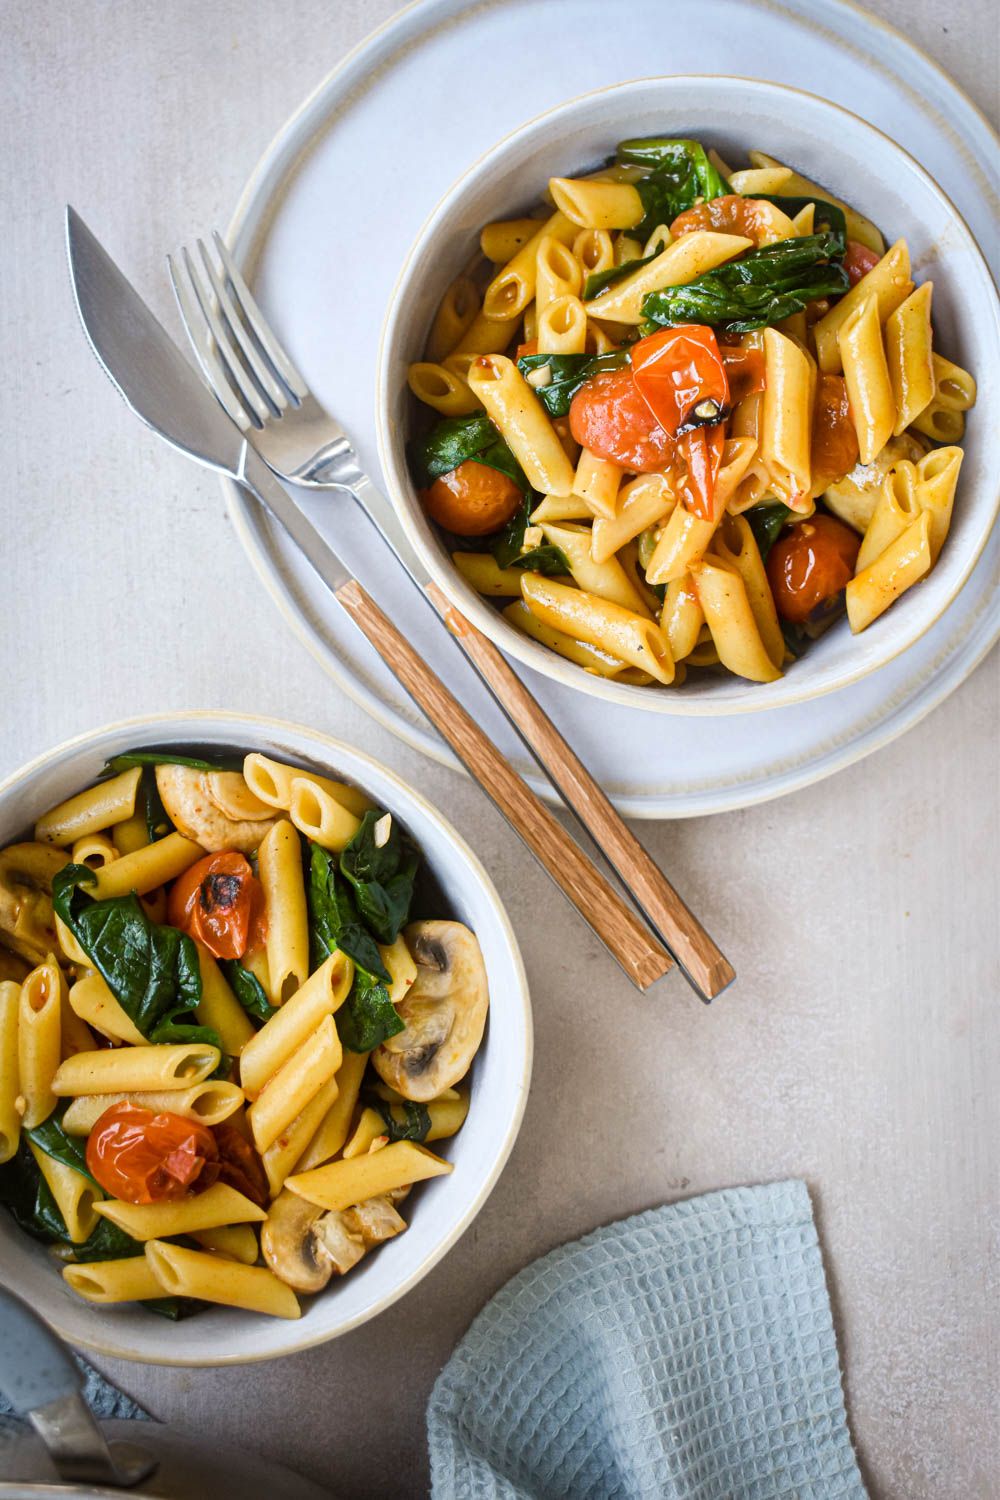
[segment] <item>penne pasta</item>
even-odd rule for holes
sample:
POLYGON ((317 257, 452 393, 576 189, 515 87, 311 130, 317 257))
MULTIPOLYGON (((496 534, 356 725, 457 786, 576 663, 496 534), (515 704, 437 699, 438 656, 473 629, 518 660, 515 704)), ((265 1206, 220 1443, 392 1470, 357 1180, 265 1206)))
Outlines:
POLYGON ((42 1123, 54 1110, 56 1103, 55 1080, 61 1066, 61 1008, 65 980, 57 964, 51 959, 30 972, 21 986, 18 1011, 18 1067, 20 1110, 23 1129, 30 1129, 42 1123))
POLYGON ((34 837, 37 842, 68 846, 81 837, 101 831, 133 816, 142 768, 134 768, 97 784, 57 805, 39 819, 35 827, 34 837))
POLYGON ((258 1152, 263 1153, 295 1119, 324 1084, 336 1073, 342 1058, 341 1045, 332 1016, 328 1014, 312 1034, 281 1065, 268 1079, 247 1112, 247 1116, 258 1152))
POLYGON ((668 640, 675 664, 687 658, 696 647, 705 618, 696 590, 689 575, 672 580, 666 587, 661 616, 661 626, 668 640))
POLYGON ((261 1155, 271 1197, 277 1197, 287 1177, 301 1161, 307 1147, 335 1103, 339 1093, 338 1073, 328 1079, 297 1115, 279 1134, 261 1155))
POLYGON ((772 592, 753 531, 744 517, 725 517, 716 534, 710 556, 719 559, 737 572, 742 580, 758 634, 775 669, 780 669, 785 658, 785 640, 779 623, 772 592))
POLYGON ((860 461, 864 465, 872 462, 892 435, 896 419, 896 410, 881 331, 876 298, 873 294, 859 304, 841 326, 838 333, 838 341, 851 412, 858 440, 860 461))
POLYGON ((954 446, 935 450, 920 459, 916 466, 916 498, 919 509, 930 516, 929 543, 932 566, 936 562, 950 527, 954 499, 964 451, 954 446))
POLYGON ((259 1255, 259 1246, 256 1233, 250 1224, 234 1224, 196 1231, 192 1234, 192 1238, 205 1249, 215 1254, 225 1256, 244 1265, 254 1265, 259 1255))
POLYGON ((73 1244, 81 1244, 89 1238, 99 1223, 96 1206, 102 1194, 89 1177, 48 1155, 32 1139, 29 1143, 34 1159, 65 1224, 68 1237, 73 1244))
POLYGON ((18 1108, 19 1088, 18 1034, 21 986, 14 980, 0 980, 0 1165, 16 1156, 20 1139, 21 1117, 18 1108))
POLYGON ((506 264, 537 234, 545 220, 526 217, 517 219, 494 222, 486 225, 480 233, 480 249, 485 258, 499 264, 506 264))
POLYGON ((611 556, 601 562, 595 561, 592 554, 590 528, 567 523, 543 523, 542 530, 546 541, 560 550, 569 563, 571 575, 581 590, 610 601, 640 616, 650 619, 651 613, 637 587, 629 578, 617 557, 611 556))
POLYGON ((761 413, 759 440, 760 457, 768 473, 773 493, 790 508, 796 509, 811 488, 810 452, 814 371, 809 357, 800 346, 774 328, 764 329, 766 382, 761 413))
POLYGON ((557 210, 514 255, 507 264, 491 281, 484 294, 481 314, 486 318, 510 322, 521 317, 535 296, 539 247, 544 239, 555 240, 566 246, 572 245, 578 227, 557 210))
POLYGON ((451 558, 461 576, 480 594, 493 597, 520 597, 521 570, 514 567, 501 568, 490 553, 454 552, 451 558))
POLYGON ((585 277, 612 268, 615 264, 615 253, 611 235, 604 229, 582 229, 573 240, 573 252, 580 264, 585 277))
MULTIPOLYGON (((782 191, 783 195, 808 197, 835 204, 845 215, 848 237, 862 244, 882 256, 885 248, 882 236, 874 224, 849 205, 802 175, 792 170, 784 181, 782 191)), ((788 170, 772 157, 758 150, 752 150, 747 154, 755 169, 788 170)))
POLYGON ((202 1191, 179 1199, 137 1204, 108 1199, 95 1204, 96 1213, 114 1224, 136 1240, 141 1241, 192 1233, 239 1223, 261 1222, 266 1218, 266 1211, 229 1185, 217 1182, 202 1191))
POLYGON ((586 348, 588 326, 587 317, 578 295, 567 293, 550 300, 539 312, 537 333, 538 353, 559 354, 582 354, 586 348))
POLYGON ((258 849, 258 874, 264 892, 267 922, 266 945, 271 1003, 279 1007, 298 989, 309 973, 309 937, 300 838, 298 831, 288 819, 280 819, 266 834, 258 849))
POLYGON ((265 804, 279 810, 288 811, 291 801, 293 780, 308 780, 332 796, 359 819, 375 805, 359 788, 299 767, 276 761, 255 751, 244 758, 243 775, 253 794, 265 804))
POLYGON ((145 1258, 164 1292, 172 1296, 187 1297, 290 1319, 299 1318, 301 1312, 295 1292, 267 1268, 243 1265, 205 1253, 154 1240, 147 1245, 145 1258))
POLYGON ((56 1070, 50 1086, 56 1097, 124 1092, 145 1092, 186 1089, 203 1082, 219 1066, 221 1055, 217 1047, 195 1043, 172 1045, 149 1045, 108 1049, 78 1054, 63 1060, 56 1070))
POLYGON ((243 1091, 235 1084, 222 1080, 207 1080, 189 1088, 178 1090, 134 1091, 81 1095, 71 1100, 61 1118, 62 1127, 69 1135, 88 1135, 101 1115, 116 1104, 128 1103, 155 1113, 167 1112, 195 1120, 207 1126, 213 1126, 231 1118, 243 1104, 243 1091))
POLYGON ((573 468, 545 411, 513 362, 500 355, 479 358, 470 368, 470 384, 516 457, 532 487, 543 492, 567 495, 573 490, 573 468))
POLYGON ((480 294, 475 284, 468 276, 461 276, 454 281, 445 293, 434 319, 428 339, 427 355, 428 361, 439 362, 453 352, 479 312, 480 306, 480 294))
POLYGON ((384 1147, 388 1142, 385 1122, 380 1114, 372 1108, 364 1108, 352 1134, 344 1145, 341 1158, 346 1161, 384 1147))
POLYGON ((349 1134, 350 1124, 356 1107, 369 1053, 346 1051, 335 1076, 337 1091, 296 1165, 303 1171, 322 1164, 340 1151, 349 1134))
POLYGON ((855 571, 859 574, 873 562, 918 519, 921 508, 917 500, 916 469, 912 462, 902 461, 891 469, 884 480, 882 490, 863 538, 857 557, 855 571))
POLYGON ((332 1016, 347 997, 354 979, 354 964, 337 949, 314 971, 291 999, 273 1015, 245 1046, 240 1057, 241 1084, 250 1100, 256 1099, 273 1076, 314 1034, 325 1019, 332 1016))
POLYGON ((285 1186, 307 1201, 330 1211, 341 1210, 404 1186, 453 1171, 452 1165, 416 1143, 401 1141, 386 1146, 382 1150, 346 1161, 341 1160, 289 1177, 285 1186))
POLYGON ((293 778, 289 817, 294 826, 309 839, 334 852, 341 852, 356 834, 361 825, 359 818, 332 795, 313 781, 306 778, 293 778))
POLYGON ((549 190, 556 207, 576 225, 584 229, 601 230, 629 229, 639 224, 646 213, 637 187, 629 183, 554 177, 549 180, 549 190))
POLYGON ((846 588, 847 613, 852 632, 857 633, 865 629, 887 609, 896 599, 929 571, 931 564, 930 535, 930 514, 924 511, 875 561, 849 581, 846 588))
POLYGON ((935 378, 932 351, 931 305, 933 283, 926 282, 901 303, 885 322, 885 350, 896 415, 893 434, 899 436, 929 405, 935 394, 935 378))
POLYGON ((710 554, 691 566, 691 575, 719 661, 730 671, 751 681, 767 682, 776 680, 782 674, 771 657, 760 634, 743 578, 737 569, 725 559, 710 554))
POLYGON ((156 1300, 163 1296, 163 1288, 143 1254, 127 1258, 66 1265, 62 1272, 63 1279, 77 1295, 89 1302, 101 1305, 117 1304, 123 1302, 156 1300))
POLYGON ((77 864, 86 864, 91 868, 96 869, 111 862, 119 857, 119 852, 106 834, 98 832, 84 835, 76 839, 72 846, 71 861, 77 864))
POLYGON ((586 642, 578 640, 560 630, 546 624, 531 611, 522 599, 504 609, 504 616, 513 627, 568 660, 597 675, 619 680, 628 666, 623 660, 586 642))
POLYGON ((256 1033, 246 1012, 240 1004, 214 958, 203 943, 196 941, 201 979, 201 998, 195 1012, 198 1024, 208 1027, 218 1035, 225 1056, 239 1057, 247 1044, 256 1033))
POLYGON ((608 561, 628 542, 632 540, 643 531, 665 519, 676 505, 676 497, 668 475, 653 473, 638 476, 620 491, 616 513, 612 516, 598 516, 594 521, 591 533, 591 554, 594 561, 599 564, 608 561))
POLYGON ((704 520, 695 516, 681 505, 677 505, 671 513, 655 547, 646 570, 646 581, 652 585, 662 585, 687 576, 693 563, 703 556, 714 535, 718 522, 704 520))
POLYGON ((542 314, 552 302, 568 297, 578 297, 582 289, 582 269, 569 245, 551 235, 542 235, 536 254, 536 275, 535 306, 540 335, 542 314))
POLYGON ((642 301, 651 292, 669 286, 684 285, 752 247, 753 241, 742 237, 706 231, 695 231, 682 237, 667 247, 650 263, 641 267, 603 291, 595 298, 584 304, 589 316, 621 323, 636 324, 642 319, 642 301))
POLYGON ((75 1016, 109 1040, 143 1046, 146 1040, 114 996, 102 976, 91 970, 69 988, 68 1005, 75 1016))
POLYGON ((616 514, 618 493, 624 471, 620 466, 583 448, 580 454, 573 482, 573 494, 585 501, 592 515, 612 518, 616 514))
POLYGON ((878 323, 882 325, 913 291, 908 250, 904 240, 898 240, 875 266, 860 279, 813 328, 818 365, 826 373, 838 373, 842 368, 842 352, 838 336, 844 325, 869 297, 875 298, 878 323))
POLYGON ((407 378, 410 390, 416 398, 444 416, 462 416, 478 410, 481 404, 467 384, 458 374, 439 363, 421 361, 410 365, 407 378))
POLYGON ((105 900, 133 893, 144 895, 166 884, 181 874, 204 855, 205 851, 200 845, 178 833, 174 832, 96 870, 94 883, 86 887, 88 894, 96 900, 105 900))
POLYGON ((140 811, 113 826, 110 831, 113 845, 121 856, 133 853, 151 843, 145 813, 140 811))
POLYGON ((651 620, 608 600, 539 575, 526 573, 522 585, 523 598, 531 612, 545 624, 577 640, 587 642, 630 665, 647 672, 662 684, 669 685, 673 677, 673 663, 667 640, 660 627, 651 620))

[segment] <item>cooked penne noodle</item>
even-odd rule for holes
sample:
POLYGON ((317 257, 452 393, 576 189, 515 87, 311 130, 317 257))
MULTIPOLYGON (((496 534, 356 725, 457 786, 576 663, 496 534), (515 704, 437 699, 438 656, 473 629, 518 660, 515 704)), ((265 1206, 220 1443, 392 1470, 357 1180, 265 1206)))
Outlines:
POLYGON ((20 1137, 21 1117, 17 1107, 19 1091, 18 1032, 21 986, 14 980, 1 980, 0 985, 0 1165, 10 1160, 17 1154, 20 1137))
POLYGON ((68 993, 68 1004, 77 1017, 109 1040, 143 1046, 147 1040, 119 1003, 101 975, 92 970, 72 985, 68 993))
POLYGON ((151 842, 146 820, 145 812, 135 812, 131 817, 113 825, 110 831, 112 841, 120 857, 135 852, 151 842))
MULTIPOLYGON (((835 204, 845 215, 848 237, 864 245, 881 256, 885 249, 883 238, 874 224, 846 203, 808 179, 793 170, 783 183, 782 195, 808 197, 835 204)), ((747 153, 755 168, 782 169, 782 164, 763 152, 752 150, 747 153)))
POLYGON ((733 193, 744 195, 781 195, 792 175, 790 168, 780 166, 745 169, 729 174, 729 183, 733 193))
MULTIPOLYGON (((469 1092, 452 1091, 456 1097, 435 1099, 424 1105, 431 1123, 423 1143, 449 1138, 456 1134, 466 1119, 469 1107, 469 1092)), ((406 1124, 405 1112, 399 1103, 389 1102, 389 1112, 398 1125, 402 1126, 406 1124)), ((348 1154, 345 1146, 344 1157, 348 1154)))
POLYGON ((261 1159, 267 1178, 271 1198, 277 1197, 287 1177, 300 1162, 307 1147, 335 1103, 339 1092, 338 1075, 333 1075, 319 1090, 262 1154, 261 1159))
POLYGON ((410 365, 407 376, 409 387, 415 397, 444 416, 460 416, 472 413, 480 408, 480 403, 462 378, 442 364, 428 361, 421 361, 410 365))
POLYGON ((879 320, 876 298, 873 294, 859 304, 839 328, 838 341, 851 412, 858 439, 860 462, 866 464, 872 462, 892 435, 896 419, 896 410, 879 320))
POLYGON ((613 284, 585 305, 588 315, 614 322, 636 324, 642 319, 642 302, 650 292, 669 286, 684 285, 754 246, 753 241, 739 236, 722 234, 709 231, 695 231, 682 237, 663 250, 654 260, 613 284))
POLYGON ((200 845, 174 831, 163 838, 114 861, 95 871, 95 882, 84 889, 96 900, 104 900, 127 895, 131 892, 142 895, 161 887, 181 874, 204 855, 205 851, 200 845))
POLYGON ((610 234, 603 229, 584 229, 579 232, 573 242, 573 252, 581 266, 585 277, 612 268, 615 263, 614 247, 610 234))
POLYGON ((908 250, 905 240, 899 240, 868 273, 859 280, 813 328, 818 363, 821 370, 827 373, 838 373, 842 368, 842 352, 839 341, 840 332, 844 325, 870 296, 876 300, 878 325, 884 324, 888 318, 913 291, 908 250))
POLYGON ((405 997, 418 977, 418 971, 416 963, 401 932, 391 945, 379 945, 379 952, 384 966, 391 978, 387 987, 390 1001, 397 1006, 405 997))
POLYGON ((733 437, 727 439, 724 446, 722 461, 715 485, 714 504, 717 511, 732 507, 736 494, 757 454, 757 444, 755 439, 750 437, 733 437))
POLYGON ((512 342, 517 328, 516 321, 498 318, 491 318, 481 311, 474 320, 453 353, 452 357, 467 353, 478 356, 504 352, 512 342))
POLYGON ((80 1244, 87 1240, 97 1226, 98 1220, 95 1206, 102 1194, 89 1177, 48 1155, 31 1140, 29 1144, 34 1159, 63 1219, 70 1242, 80 1244))
POLYGON ((149 1045, 108 1049, 77 1054, 61 1062, 52 1080, 52 1092, 58 1097, 125 1092, 143 1092, 186 1089, 203 1082, 219 1065, 222 1055, 217 1047, 196 1043, 171 1045, 149 1045))
POLYGON ((539 333, 541 329, 541 317, 544 311, 552 302, 568 296, 579 297, 583 279, 582 269, 569 244, 549 235, 543 235, 539 242, 537 253, 535 303, 536 313, 539 318, 539 333))
POLYGON ((342 1057, 341 1046, 332 1016, 328 1016, 292 1055, 288 1057, 268 1080, 247 1113, 257 1151, 263 1153, 295 1119, 319 1090, 337 1071, 342 1057))
POLYGON ((642 258, 647 258, 664 250, 672 243, 672 237, 668 224, 659 224, 653 230, 642 247, 642 258))
POLYGON ((768 472, 773 490, 777 497, 794 510, 810 489, 810 453, 812 410, 813 371, 810 359, 800 346, 770 326, 764 330, 766 381, 761 415, 759 445, 760 456, 768 472))
POLYGON ((952 445, 958 443, 965 434, 965 418, 963 412, 941 406, 935 398, 913 422, 911 430, 924 434, 940 444, 952 445))
POLYGON ((172 1296, 187 1297, 290 1319, 299 1318, 301 1312, 295 1292, 267 1268, 243 1265, 205 1253, 154 1240, 147 1245, 145 1257, 163 1291, 172 1296))
POLYGON ((934 352, 932 358, 935 387, 931 402, 913 421, 913 428, 941 443, 954 443, 963 436, 965 424, 964 413, 975 404, 977 390, 975 380, 968 372, 934 352))
POLYGON ((97 1214, 109 1220, 136 1240, 143 1241, 186 1234, 239 1223, 261 1222, 266 1218, 266 1212, 247 1197, 228 1185, 217 1182, 203 1191, 174 1200, 163 1200, 146 1204, 133 1204, 109 1198, 95 1205, 97 1214))
POLYGON ((552 299, 539 311, 537 339, 539 353, 560 354, 580 354, 585 351, 588 326, 587 318, 578 294, 565 294, 552 299))
POLYGON ((950 527, 955 492, 964 451, 956 446, 936 449, 919 460, 916 466, 916 499, 921 510, 930 516, 929 542, 932 565, 936 562, 950 527))
POLYGON ((916 468, 911 462, 902 461, 889 471, 883 483, 882 490, 863 538, 856 561, 855 572, 860 573, 873 562, 919 518, 921 507, 917 499, 916 468))
POLYGON ((252 1023, 230 987, 214 957, 202 943, 196 940, 201 978, 201 998, 195 1013, 198 1024, 211 1028, 219 1037, 224 1054, 231 1057, 239 1057, 247 1044, 255 1034, 252 1023))
POLYGON ((661 617, 661 626, 667 637, 676 664, 688 657, 697 645, 700 632, 705 623, 705 617, 697 593, 688 574, 681 578, 672 580, 666 587, 661 617))
POLYGON ((512 321, 522 316, 529 304, 535 298, 539 247, 544 239, 553 239, 568 247, 573 243, 578 227, 557 210, 549 219, 545 220, 534 234, 491 281, 484 294, 481 314, 488 319, 512 321))
POLYGON ((61 1058, 63 1059, 81 1052, 88 1052, 94 1050, 98 1042, 89 1027, 74 1011, 71 1007, 68 988, 64 984, 61 989, 60 1006, 60 1042, 61 1058))
POLYGON ((530 610, 522 599, 504 608, 504 616, 514 628, 588 671, 610 679, 620 679, 628 666, 623 660, 586 642, 575 639, 563 631, 547 625, 530 610))
POLYGON ((207 1080, 188 1088, 179 1090, 125 1091, 103 1094, 88 1094, 73 1098, 62 1115, 62 1127, 70 1135, 88 1135, 96 1122, 105 1111, 117 1104, 128 1103, 156 1114, 166 1112, 198 1121, 207 1126, 213 1126, 231 1118, 242 1105, 244 1098, 242 1089, 235 1084, 221 1080, 207 1080))
POLYGON ((66 846, 85 835, 96 833, 129 818, 134 814, 137 794, 142 771, 137 767, 106 780, 66 800, 50 810, 36 823, 34 837, 37 842, 66 846))
POLYGON ((691 567, 691 574, 719 661, 730 671, 751 681, 770 682, 781 676, 760 634, 743 578, 735 566, 720 557, 709 554, 691 567))
POLYGON ((506 264, 536 235, 544 223, 543 219, 526 217, 487 224, 480 233, 480 249, 485 258, 499 264, 506 264))
POLYGON ((638 190, 630 183, 553 177, 549 181, 549 190, 556 207, 576 225, 586 229, 602 230, 629 229, 639 224, 646 213, 638 190))
POLYGON ((199 1245, 215 1254, 225 1256, 244 1265, 254 1265, 259 1255, 259 1246, 256 1234, 250 1224, 233 1224, 195 1231, 192 1235, 199 1245))
POLYGON ((341 852, 356 834, 360 826, 360 820, 337 799, 313 781, 306 778, 293 778, 289 817, 294 826, 309 839, 334 852, 341 852))
POLYGON ((307 910, 299 833, 290 821, 281 818, 266 834, 258 849, 258 873, 264 892, 267 921, 266 948, 271 989, 269 997, 273 1005, 280 1006, 297 990, 309 974, 309 946, 307 910))
POLYGON ((349 1161, 340 1160, 290 1177, 285 1184, 289 1189, 313 1204, 331 1211, 341 1210, 404 1186, 451 1172, 452 1165, 416 1143, 401 1140, 376 1152, 357 1157, 349 1161))
POLYGON ((451 285, 445 293, 434 319, 428 339, 427 350, 427 360, 434 362, 441 361, 454 350, 478 314, 480 307, 479 291, 474 282, 467 276, 460 276, 451 285))
POLYGON ((934 397, 935 379, 932 350, 931 305, 933 283, 926 282, 904 300, 886 320, 884 335, 886 356, 896 413, 893 434, 899 436, 924 410, 934 397))
POLYGON ((347 997, 354 978, 354 964, 338 950, 328 956, 299 989, 253 1036, 243 1049, 240 1060, 241 1084, 250 1100, 256 1099, 273 1076, 315 1033, 325 1019, 332 1016, 347 997))
POLYGON ((143 1255, 136 1255, 127 1258, 68 1265, 63 1268, 62 1276, 71 1289, 88 1302, 104 1305, 135 1301, 157 1300, 163 1296, 163 1288, 143 1255))
POLYGON ((930 535, 930 513, 925 512, 872 563, 848 582, 846 589, 847 614, 852 632, 859 633, 881 615, 896 599, 929 571, 931 564, 930 535))
POLYGON ((542 530, 547 542, 560 549, 568 561, 572 577, 581 589, 601 598, 609 600, 639 616, 650 618, 651 614, 636 585, 631 582, 617 557, 612 556, 599 563, 592 557, 590 528, 568 523, 543 523, 542 530))
POLYGON ((119 857, 119 852, 106 834, 100 832, 83 835, 72 844, 71 857, 72 862, 78 864, 86 864, 91 868, 96 869, 111 862, 119 857))
POLYGON ((591 554, 596 564, 604 563, 613 557, 619 549, 649 527, 663 520, 672 511, 677 501, 669 477, 661 472, 638 476, 620 490, 616 512, 612 517, 600 516, 594 521, 591 534, 591 554))
POLYGON ((603 598, 538 575, 526 573, 522 586, 522 595, 529 609, 544 623, 575 639, 587 642, 631 665, 648 672, 659 682, 669 685, 673 677, 673 663, 667 640, 659 626, 644 616, 603 598))
POLYGON ((530 484, 539 491, 567 495, 573 490, 573 468, 545 411, 513 362, 500 355, 480 357, 470 368, 470 383, 520 464, 530 484))
POLYGON ((267 805, 287 812, 291 802, 293 780, 309 780, 335 798, 359 819, 375 805, 361 790, 346 783, 294 766, 279 762, 255 752, 245 756, 243 771, 247 783, 254 795, 267 805))
POLYGON ((593 512, 585 500, 575 494, 564 496, 545 495, 529 516, 532 525, 539 525, 543 522, 573 520, 591 520, 593 512))
POLYGON ((337 1094, 325 1113, 297 1164, 300 1170, 306 1170, 321 1164, 339 1152, 347 1138, 358 1098, 369 1054, 346 1051, 335 1076, 337 1094))
POLYGON ((586 502, 593 515, 610 518, 616 514, 618 493, 624 471, 620 466, 585 449, 581 450, 573 482, 573 493, 586 502))
POLYGON ((742 579, 758 633, 775 668, 780 668, 785 658, 785 644, 772 593, 754 534, 746 518, 726 516, 715 536, 711 555, 722 560, 736 570, 742 579))
POLYGON ((85 968, 91 968, 91 961, 88 954, 84 951, 69 927, 64 923, 58 913, 54 913, 54 927, 60 953, 66 963, 85 968))
POLYGON ((501 568, 490 553, 454 552, 451 558, 461 576, 480 594, 495 597, 520 597, 520 585, 521 573, 519 569, 512 567, 501 568))
POLYGON ((54 1110, 56 1103, 55 1079, 61 1066, 61 1009, 65 980, 57 964, 52 959, 30 971, 20 989, 18 1021, 18 1061, 19 1097, 23 1102, 21 1117, 23 1128, 30 1129, 42 1123, 54 1110))
POLYGON ((655 547, 646 570, 646 580, 651 585, 662 585, 687 575, 692 564, 700 559, 707 550, 719 522, 704 520, 695 516, 681 505, 677 505, 671 513, 655 547))
POLYGON ((354 1131, 344 1145, 342 1152, 342 1160, 349 1160, 389 1144, 385 1121, 380 1114, 368 1106, 362 1112, 354 1131))

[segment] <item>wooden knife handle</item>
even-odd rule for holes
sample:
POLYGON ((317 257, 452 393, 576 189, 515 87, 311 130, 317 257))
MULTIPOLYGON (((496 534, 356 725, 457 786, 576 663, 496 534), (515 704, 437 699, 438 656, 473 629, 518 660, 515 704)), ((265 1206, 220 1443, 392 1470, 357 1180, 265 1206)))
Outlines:
POLYGON ((537 859, 600 938, 639 990, 645 990, 673 966, 670 956, 511 765, 357 580, 353 579, 335 591, 338 601, 514 828, 537 859))
POLYGON ((704 999, 711 1001, 735 978, 735 971, 610 802, 608 798, 496 646, 452 606, 438 586, 432 582, 425 587, 430 600, 554 782, 568 805, 574 810, 651 923, 704 999))

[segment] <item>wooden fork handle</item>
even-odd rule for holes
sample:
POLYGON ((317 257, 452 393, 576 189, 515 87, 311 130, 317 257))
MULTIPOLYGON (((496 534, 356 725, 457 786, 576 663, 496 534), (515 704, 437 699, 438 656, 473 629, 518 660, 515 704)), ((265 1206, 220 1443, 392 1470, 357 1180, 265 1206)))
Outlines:
POLYGON ((357 580, 353 579, 335 590, 338 601, 574 906, 594 930, 636 986, 643 991, 673 967, 670 956, 511 765, 357 580))
POLYGON ((568 805, 575 811, 688 977, 706 1001, 714 999, 736 976, 733 968, 615 809, 612 803, 495 645, 452 606, 440 588, 432 582, 425 587, 431 602, 550 776, 568 805))

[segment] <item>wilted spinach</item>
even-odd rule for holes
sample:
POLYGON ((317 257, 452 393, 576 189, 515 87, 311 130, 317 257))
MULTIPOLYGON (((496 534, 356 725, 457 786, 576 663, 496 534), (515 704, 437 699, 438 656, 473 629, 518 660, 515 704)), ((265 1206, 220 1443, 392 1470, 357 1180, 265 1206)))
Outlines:
POLYGON ((546 543, 523 552, 525 534, 530 522, 531 503, 526 501, 492 544, 491 550, 499 568, 520 567, 549 576, 561 576, 570 573, 568 561, 560 548, 546 543))
POLYGON ((386 945, 393 943, 408 919, 419 856, 411 840, 402 832, 394 818, 377 810, 368 809, 359 828, 340 855, 340 871, 353 887, 359 914, 379 943, 386 945))
POLYGON ((404 1024, 390 998, 388 987, 366 971, 357 967, 350 994, 335 1016, 338 1031, 343 1047, 356 1052, 369 1052, 390 1037, 404 1030, 404 1024))
POLYGON ((249 1015, 262 1021, 266 1021, 275 1013, 277 1008, 271 1005, 262 985, 255 975, 235 959, 219 960, 220 967, 241 1006, 249 1015))
POLYGON ((763 502, 750 507, 744 514, 755 537, 762 560, 766 561, 769 554, 783 527, 792 513, 790 508, 779 502, 763 502))
POLYGON ((585 383, 599 374, 620 368, 629 362, 629 350, 623 349, 600 355, 573 354, 569 355, 539 354, 527 355, 518 360, 518 368, 526 378, 533 372, 546 367, 551 374, 547 384, 532 385, 535 394, 552 417, 567 416, 573 398, 585 383))
POLYGON ((420 1142, 425 1140, 431 1125, 431 1117, 425 1105, 409 1101, 404 1101, 398 1104, 390 1104, 376 1097, 371 1100, 372 1106, 381 1116, 385 1124, 385 1132, 391 1142, 406 1140, 420 1142), (397 1114, 402 1114, 402 1120, 397 1118, 397 1114))
POLYGON ((470 458, 507 476, 526 494, 530 493, 530 486, 519 464, 491 420, 483 414, 473 415, 443 419, 424 435, 412 441, 409 450, 411 465, 418 484, 426 488, 437 478, 452 471, 470 458))
POLYGON ((635 182, 644 210, 644 218, 631 232, 643 240, 660 224, 669 225, 676 216, 694 205, 696 201, 714 199, 731 191, 725 180, 712 164, 700 143, 692 140, 653 137, 620 142, 617 152, 618 163, 647 167, 650 175, 635 182))
POLYGON ((341 875, 334 857, 319 845, 312 842, 307 895, 310 925, 311 964, 314 969, 331 953, 338 948, 352 959, 358 968, 380 980, 391 981, 382 961, 376 941, 361 921, 350 885, 341 875))
POLYGON ((66 1108, 65 1103, 40 1124, 23 1132, 35 1146, 58 1162, 71 1168, 94 1182, 93 1178, 86 1165, 84 1144, 82 1138, 70 1135, 63 1129, 61 1121, 66 1108))

